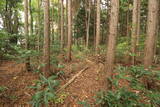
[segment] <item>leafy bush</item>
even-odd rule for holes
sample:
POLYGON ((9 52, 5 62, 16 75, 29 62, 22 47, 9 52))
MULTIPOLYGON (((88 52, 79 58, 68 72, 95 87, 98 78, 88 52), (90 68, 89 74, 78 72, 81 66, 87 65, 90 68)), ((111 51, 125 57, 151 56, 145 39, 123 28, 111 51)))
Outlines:
POLYGON ((110 107, 136 107, 140 105, 138 101, 139 100, 139 96, 132 92, 131 92, 124 88, 121 88, 115 91, 108 91, 107 93, 103 92, 99 93, 97 96, 97 104, 101 104, 102 107, 107 107, 105 106, 110 107))
POLYGON ((32 100, 31 103, 33 106, 34 107, 41 107, 44 103, 46 106, 50 103, 48 102, 56 102, 57 97, 56 90, 57 86, 58 88, 59 82, 60 81, 56 80, 57 76, 54 76, 54 75, 48 78, 44 77, 46 76, 40 75, 40 80, 37 80, 35 86, 31 86, 30 88, 32 88, 36 90, 37 92, 32 96, 32 100))
POLYGON ((102 105, 102 107, 107 107, 105 106, 112 107, 156 107, 160 106, 160 72, 158 71, 150 70, 146 69, 145 70, 143 66, 134 66, 128 67, 118 66, 113 77, 114 78, 109 78, 114 90, 113 90, 106 92, 101 92, 96 96, 97 100, 97 103, 102 105), (120 84, 120 80, 121 82, 122 80, 127 82, 129 84, 126 86, 123 85, 125 84, 120 84))

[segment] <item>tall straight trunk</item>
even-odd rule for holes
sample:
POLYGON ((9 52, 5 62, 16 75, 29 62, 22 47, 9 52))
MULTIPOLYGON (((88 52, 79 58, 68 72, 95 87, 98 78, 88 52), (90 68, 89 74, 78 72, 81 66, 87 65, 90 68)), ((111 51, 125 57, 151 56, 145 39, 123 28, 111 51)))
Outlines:
POLYGON ((137 41, 136 42, 137 46, 139 46, 140 32, 141 29, 140 26, 141 12, 141 0, 138 0, 138 4, 136 5, 138 5, 137 16, 137 41))
POLYGON ((43 60, 45 65, 44 66, 43 72, 46 74, 48 74, 50 70, 50 23, 49 16, 50 18, 49 13, 49 2, 50 4, 49 0, 44 0, 44 54, 43 52, 44 57, 43 60))
POLYGON ((91 1, 88 1, 89 3, 88 15, 87 15, 88 17, 87 21, 87 25, 86 38, 86 46, 88 49, 89 43, 89 35, 90 23, 91 10, 91 1))
POLYGON ((51 17, 52 15, 51 20, 52 20, 51 25, 51 35, 50 42, 50 46, 53 44, 54 40, 54 3, 52 1, 52 6, 51 17))
POLYGON ((32 0, 29 0, 29 7, 30 19, 30 35, 34 34, 33 33, 33 20, 32 7, 32 0))
POLYGON ((41 29, 41 24, 39 23, 41 23, 40 19, 41 21, 40 16, 41 18, 40 9, 40 4, 41 0, 38 0, 38 6, 37 4, 38 10, 38 39, 37 37, 38 41, 38 45, 37 43, 38 47, 38 52, 40 52, 40 41, 41 29))
POLYGON ((140 4, 140 0, 134 0, 133 6, 132 21, 132 32, 131 45, 132 45, 131 48, 131 53, 133 54, 132 57, 132 61, 131 59, 133 65, 134 63, 135 65, 136 51, 137 39, 139 36, 139 32, 140 26, 139 28, 140 24, 140 10, 139 12, 140 4))
POLYGON ((98 47, 99 49, 100 39, 100 11, 101 13, 100 8, 100 0, 97 0, 97 11, 96 15, 97 13, 96 24, 96 47, 95 51, 96 49, 96 53, 97 55, 99 50, 98 47))
MULTIPOLYGON (((105 70, 107 74, 108 77, 111 77, 112 76, 112 72, 114 68, 115 54, 116 40, 118 29, 119 12, 119 0, 111 0, 111 11, 109 25, 109 32, 107 52, 106 57, 105 70)), ((112 88, 109 86, 109 82, 106 84, 108 85, 107 88, 112 88)))
POLYGON ((144 67, 147 68, 148 68, 153 65, 152 64, 154 58, 154 54, 156 39, 157 32, 158 16, 159 0, 149 0, 148 3, 148 17, 147 22, 148 20, 147 25, 147 35, 145 43, 145 50, 144 54, 145 52, 144 61, 144 67))
POLYGON ((64 45, 64 11, 63 0, 61 0, 61 49, 63 49, 64 45))
POLYGON ((71 11, 71 0, 68 0, 68 42, 67 46, 68 50, 67 57, 68 57, 68 61, 71 61, 71 53, 72 39, 72 24, 71 11))
POLYGON ((61 0, 58 0, 58 37, 59 35, 58 40, 61 41, 61 5, 60 4, 61 0))
MULTIPOLYGON (((28 51, 29 47, 29 31, 28 26, 29 28, 28 19, 28 0, 24 0, 24 6, 25 20, 24 27, 25 41, 25 49, 27 49, 28 51)), ((30 60, 29 56, 26 60, 25 67, 26 67, 26 71, 29 71, 30 65, 30 60)))
POLYGON ((95 10, 96 4, 96 0, 94 0, 93 3, 93 12, 94 10, 93 17, 94 17, 93 20, 94 20, 93 25, 93 30, 94 42, 94 46, 96 50, 96 10, 95 12, 96 8, 95 10))
POLYGON ((66 0, 66 16, 65 29, 65 44, 64 42, 65 46, 66 46, 68 42, 67 43, 68 39, 68 0, 66 0))

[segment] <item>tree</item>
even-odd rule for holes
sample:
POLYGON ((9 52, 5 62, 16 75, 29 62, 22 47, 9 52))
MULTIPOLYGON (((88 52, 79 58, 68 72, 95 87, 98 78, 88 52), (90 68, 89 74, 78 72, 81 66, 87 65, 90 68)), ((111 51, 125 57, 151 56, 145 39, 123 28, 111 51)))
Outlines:
POLYGON ((49 13, 49 0, 44 0, 44 51, 43 55, 44 55, 43 61, 45 65, 44 66, 43 72, 47 74, 48 74, 48 73, 50 70, 50 25, 49 16, 50 18, 49 13))
POLYGON ((100 49, 98 49, 100 41, 100 0, 97 0, 97 11, 96 15, 97 13, 96 26, 96 45, 95 48, 97 54, 99 50, 100 49))
POLYGON ((32 0, 29 0, 29 7, 30 19, 30 35, 34 34, 33 33, 33 16, 32 9, 33 11, 32 6, 32 0))
POLYGON ((37 3, 38 13, 37 17, 38 15, 38 22, 37 20, 38 26, 38 39, 37 37, 38 41, 37 40, 38 44, 38 53, 40 50, 40 42, 41 28, 41 17, 40 19, 41 15, 41 10, 40 9, 41 5, 40 7, 41 2, 40 4, 41 0, 38 0, 37 3))
POLYGON ((137 43, 139 35, 140 23, 139 24, 140 20, 140 2, 142 1, 138 0, 134 0, 133 2, 133 6, 132 21, 132 29, 131 44, 131 53, 133 54, 132 56, 132 60, 131 60, 133 65, 134 63, 135 65, 135 59, 136 49, 136 45, 139 43, 137 43))
POLYGON ((149 0, 148 3, 148 17, 147 22, 148 20, 147 25, 147 35, 145 43, 145 49, 144 54, 145 52, 144 60, 144 64, 145 68, 147 68, 152 65, 153 60, 154 56, 154 52, 156 43, 156 38, 158 23, 158 16, 159 0, 149 0))
POLYGON ((64 45, 64 11, 63 0, 61 0, 61 26, 60 24, 61 28, 61 49, 63 49, 64 45))
POLYGON ((67 46, 68 50, 67 57, 68 55, 68 61, 71 61, 71 53, 72 39, 72 24, 71 20, 72 22, 71 15, 71 0, 68 0, 68 42, 67 46))
POLYGON ((86 46, 88 49, 89 43, 89 35, 90 27, 90 23, 91 9, 91 1, 88 1, 89 3, 88 2, 89 6, 88 8, 86 4, 86 19, 87 17, 86 26, 86 46))
MULTIPOLYGON (((28 26, 29 28, 28 19, 28 0, 24 0, 24 6, 25 20, 24 27, 25 41, 25 49, 28 50, 29 48, 29 31, 28 26)), ((31 58, 27 57, 25 65, 26 69, 26 71, 29 71, 30 63, 29 59, 30 61, 30 59, 31 58)))
POLYGON ((107 52, 106 57, 105 70, 107 74, 108 78, 109 77, 113 74, 112 73, 114 66, 115 56, 115 52, 116 40, 118 29, 118 23, 119 17, 118 19, 119 15, 119 0, 111 0, 111 11, 109 25, 109 32, 107 52))

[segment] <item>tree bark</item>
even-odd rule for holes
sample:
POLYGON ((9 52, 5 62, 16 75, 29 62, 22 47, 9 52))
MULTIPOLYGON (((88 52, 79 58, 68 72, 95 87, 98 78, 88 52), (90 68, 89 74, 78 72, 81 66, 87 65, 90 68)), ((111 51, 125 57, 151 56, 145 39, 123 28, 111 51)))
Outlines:
POLYGON ((96 26, 96 47, 95 51, 96 49, 96 54, 100 53, 97 51, 99 51, 98 47, 99 49, 100 39, 100 11, 101 13, 100 8, 100 0, 97 0, 97 11, 96 15, 97 13, 96 26))
MULTIPOLYGON (((107 74, 107 77, 111 77, 112 76, 112 72, 114 68, 115 54, 116 40, 118 29, 119 12, 119 0, 111 0, 111 10, 110 19, 109 24, 110 22, 109 27, 109 33, 107 52, 106 57, 105 70, 107 74)), ((108 83, 107 86, 108 84, 107 88, 111 88, 109 86, 109 81, 108 83)))
MULTIPOLYGON (((24 7, 25 19, 24 28, 25 42, 25 49, 28 50, 29 48, 29 31, 28 26, 29 28, 28 19, 28 0, 24 0, 24 7)), ((25 67, 26 71, 29 71, 30 65, 30 58, 29 57, 27 58, 26 59, 25 67)))
POLYGON ((86 38, 86 46, 88 49, 89 43, 89 35, 90 27, 90 23, 91 9, 91 1, 87 1, 89 2, 88 12, 86 11, 87 12, 86 15, 88 13, 87 17, 88 15, 87 21, 87 25, 86 38))
POLYGON ((38 41, 38 52, 40 52, 40 41, 41 29, 41 23, 40 25, 41 21, 40 16, 41 18, 40 9, 41 6, 40 5, 41 0, 38 0, 38 7, 37 5, 38 9, 38 36, 37 34, 38 38, 37 37, 38 41))
POLYGON ((49 16, 50 18, 49 13, 49 0, 44 0, 44 56, 43 60, 45 65, 44 66, 43 72, 46 74, 50 72, 50 25, 49 16))
POLYGON ((133 62, 130 62, 134 65, 135 64, 135 60, 136 56, 134 55, 136 55, 136 51, 137 41, 139 36, 140 22, 140 10, 139 12, 140 6, 140 0, 134 0, 133 6, 132 21, 132 31, 131 46, 131 53, 133 54, 132 57, 131 61, 133 62))
POLYGON ((64 45, 64 11, 63 0, 61 0, 61 49, 63 49, 64 45))
POLYGON ((157 30, 158 18, 158 12, 159 4, 158 0, 149 0, 148 3, 148 17, 147 22, 148 20, 147 25, 147 35, 145 43, 145 50, 144 54, 145 52, 144 61, 144 67, 147 68, 148 68, 153 65, 152 64, 154 58, 154 54, 156 39, 157 30))
POLYGON ((71 53, 72 39, 72 24, 71 11, 71 0, 68 0, 68 45, 67 43, 68 51, 67 55, 68 57, 68 61, 71 61, 71 53))
POLYGON ((29 0, 29 7, 30 19, 30 35, 34 34, 33 33, 33 21, 32 8, 32 0, 29 0))

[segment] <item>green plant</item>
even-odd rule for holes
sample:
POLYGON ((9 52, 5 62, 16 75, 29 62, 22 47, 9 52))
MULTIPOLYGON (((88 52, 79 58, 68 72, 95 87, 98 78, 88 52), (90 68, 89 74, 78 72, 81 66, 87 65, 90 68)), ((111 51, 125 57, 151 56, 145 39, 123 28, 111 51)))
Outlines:
POLYGON ((91 107, 89 103, 88 102, 84 100, 85 101, 80 101, 77 103, 84 106, 82 107, 91 107))
POLYGON ((4 86, 0 86, 0 93, 1 93, 8 89, 8 88, 4 86))
POLYGON ((124 88, 121 88, 115 91, 101 92, 97 94, 96 102, 97 104, 101 104, 102 107, 107 107, 105 106, 112 107, 136 107, 140 105, 138 101, 139 100, 139 96, 135 93, 131 92, 124 88))
POLYGON ((58 87, 59 83, 59 81, 55 79, 57 79, 57 76, 54 76, 54 75, 48 78, 44 77, 46 76, 40 75, 40 80, 34 81, 36 82, 35 86, 33 86, 29 87, 37 90, 37 92, 32 96, 32 100, 31 103, 33 106, 34 107, 39 107, 43 104, 45 104, 46 106, 50 103, 48 102, 55 102, 58 97, 57 98, 56 89, 58 87))
POLYGON ((114 73, 113 78, 108 78, 111 83, 114 90, 113 90, 106 92, 99 92, 99 93, 96 98, 97 100, 97 104, 100 104, 105 107, 105 106, 112 107, 158 107, 160 104, 160 72, 158 71, 150 70, 146 69, 145 70, 143 66, 132 66, 130 67, 118 66, 114 73), (127 82, 129 84, 123 88, 121 88, 125 86, 123 84, 119 84, 122 80, 127 82))

